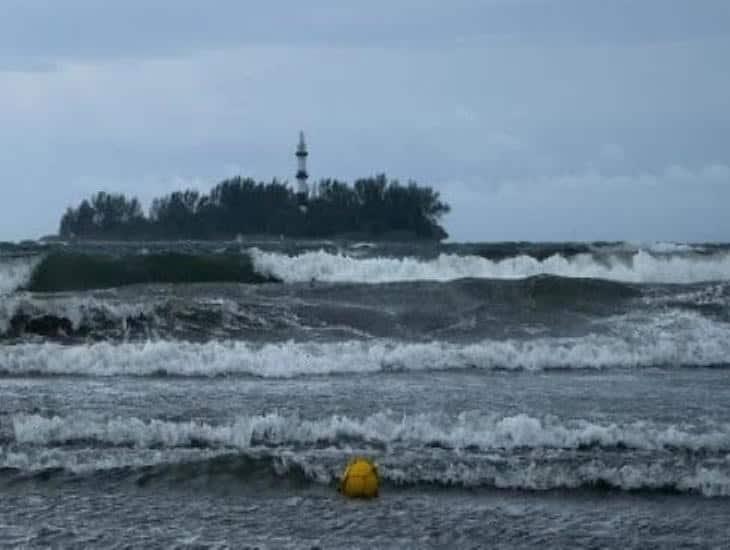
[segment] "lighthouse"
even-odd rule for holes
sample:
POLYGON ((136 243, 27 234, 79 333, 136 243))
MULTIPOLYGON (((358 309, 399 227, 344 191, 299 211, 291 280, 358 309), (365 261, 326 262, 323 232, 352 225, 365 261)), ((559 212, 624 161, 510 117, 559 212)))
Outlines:
POLYGON ((297 181, 297 194, 298 200, 301 206, 305 206, 308 198, 309 192, 307 180, 308 176, 306 164, 308 153, 303 132, 300 131, 299 138, 299 142, 296 149, 297 167, 296 177, 297 181))

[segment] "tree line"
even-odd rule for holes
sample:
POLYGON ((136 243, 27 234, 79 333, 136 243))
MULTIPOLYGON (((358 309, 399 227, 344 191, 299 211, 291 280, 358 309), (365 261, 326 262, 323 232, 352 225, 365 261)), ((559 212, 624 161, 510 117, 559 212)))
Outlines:
POLYGON ((75 208, 69 207, 61 219, 59 233, 62 238, 123 240, 130 239, 231 239, 238 235, 259 234, 293 237, 329 237, 343 235, 442 239, 448 236, 439 221, 451 209, 431 187, 418 186, 414 181, 402 186, 398 180, 388 180, 384 174, 356 180, 353 186, 335 179, 323 179, 318 184, 318 193, 304 202, 286 183, 275 180, 266 183, 240 177, 224 180, 206 194, 190 189, 179 191, 154 199, 146 215, 138 198, 112 193, 100 192, 83 201, 75 208))

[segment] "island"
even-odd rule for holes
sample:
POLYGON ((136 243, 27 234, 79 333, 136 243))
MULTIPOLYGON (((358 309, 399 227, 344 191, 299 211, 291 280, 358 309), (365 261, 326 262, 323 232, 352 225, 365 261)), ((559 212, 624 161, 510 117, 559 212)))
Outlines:
POLYGON ((100 192, 67 209, 60 222, 59 235, 62 239, 97 240, 226 240, 246 235, 267 235, 297 238, 328 238, 333 237, 402 240, 420 239, 441 240, 449 236, 439 222, 450 209, 435 190, 410 181, 404 185, 381 174, 356 180, 353 185, 336 179, 323 179, 313 186, 313 191, 305 196, 292 190, 287 183, 275 179, 265 184, 250 178, 236 177, 219 182, 208 194, 191 189, 177 191, 153 200, 147 214, 137 198, 118 193, 100 192))

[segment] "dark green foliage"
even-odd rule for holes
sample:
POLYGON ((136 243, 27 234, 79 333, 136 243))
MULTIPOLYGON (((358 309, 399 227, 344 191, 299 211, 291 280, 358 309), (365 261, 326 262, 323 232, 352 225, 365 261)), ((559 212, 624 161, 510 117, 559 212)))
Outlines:
POLYGON ((439 240, 448 236, 439 223, 442 216, 449 212, 449 206, 441 201, 437 192, 427 187, 420 187, 413 182, 404 187, 396 180, 388 181, 383 174, 376 177, 357 180, 353 186, 336 180, 327 179, 319 182, 319 195, 308 202, 306 211, 300 208, 295 194, 286 184, 275 180, 267 184, 238 177, 220 182, 207 196, 193 190, 179 191, 154 200, 148 217, 144 217, 137 198, 128 199, 122 195, 100 193, 82 202, 77 209, 69 208, 61 220, 60 235, 65 238, 108 239, 226 239, 245 234, 266 234, 296 237, 325 237, 347 234, 374 237, 397 235, 439 240))
POLYGON ((125 285, 143 283, 173 283, 228 282, 257 283, 273 281, 271 278, 262 276, 255 272, 248 255, 192 255, 173 253, 125 256, 121 257, 75 253, 55 253, 47 256, 35 270, 27 290, 40 292, 80 290, 115 287, 125 285))
POLYGON ((111 194, 100 192, 93 196, 90 201, 84 200, 77 209, 69 208, 62 218, 59 232, 61 236, 67 237, 71 235, 83 236, 87 238, 106 238, 117 239, 132 238, 144 231, 148 223, 137 198, 127 199, 123 194, 111 194))

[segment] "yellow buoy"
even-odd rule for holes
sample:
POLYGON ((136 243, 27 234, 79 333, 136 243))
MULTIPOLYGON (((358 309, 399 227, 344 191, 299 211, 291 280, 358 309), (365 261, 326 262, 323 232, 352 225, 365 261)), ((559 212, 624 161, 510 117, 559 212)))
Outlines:
POLYGON ((360 457, 356 457, 349 462, 342 477, 339 487, 339 491, 348 497, 357 498, 372 498, 378 496, 379 484, 379 478, 376 465, 369 459, 360 457))

